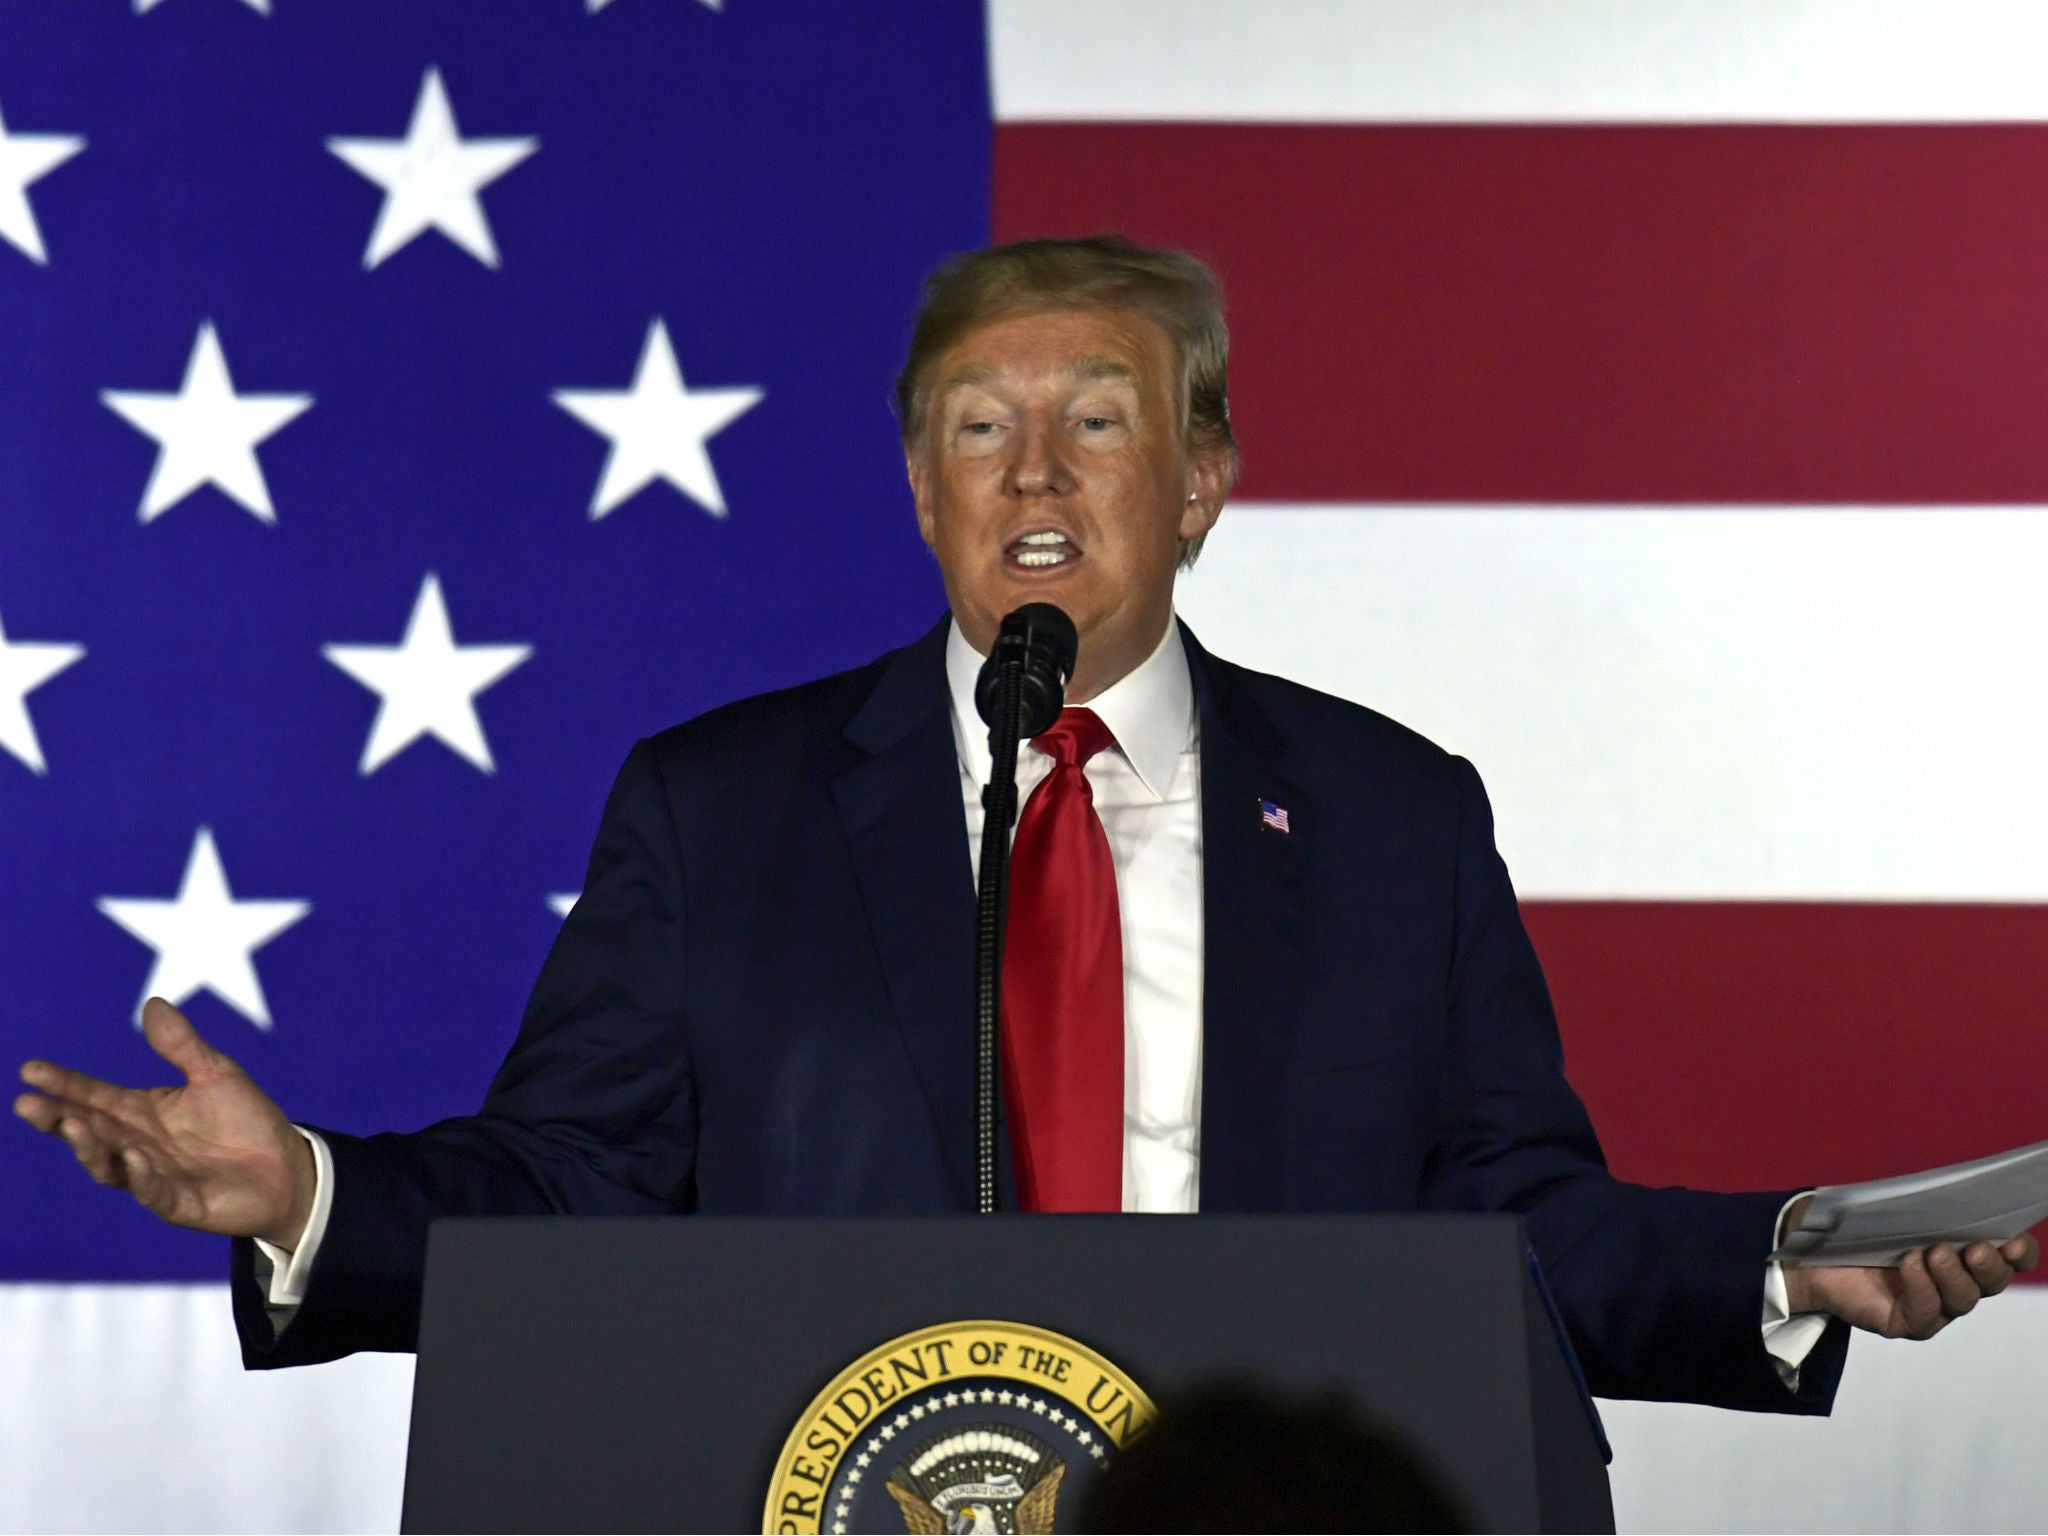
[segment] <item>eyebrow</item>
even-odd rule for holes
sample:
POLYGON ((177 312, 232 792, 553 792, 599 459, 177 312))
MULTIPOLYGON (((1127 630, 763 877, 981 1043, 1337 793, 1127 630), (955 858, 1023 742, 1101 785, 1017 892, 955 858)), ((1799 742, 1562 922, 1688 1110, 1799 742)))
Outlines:
MULTIPOLYGON (((1125 363, 1106 355, 1086 355, 1075 360, 1067 369, 1069 376, 1084 381, 1114 379, 1136 384, 1140 381, 1137 371, 1125 363)), ((969 364, 948 375, 933 391, 932 399, 935 406, 958 389, 990 384, 999 377, 998 370, 985 364, 969 364)))
POLYGON ((1138 382, 1137 371, 1125 363, 1110 357, 1098 355, 1089 355, 1076 360, 1068 371, 1073 376, 1084 380, 1119 379, 1134 383, 1138 382))
POLYGON ((951 393, 961 388, 987 384, 995 378, 996 370, 984 364, 970 364, 955 371, 940 382, 933 392, 932 398, 934 405, 943 400, 951 393))

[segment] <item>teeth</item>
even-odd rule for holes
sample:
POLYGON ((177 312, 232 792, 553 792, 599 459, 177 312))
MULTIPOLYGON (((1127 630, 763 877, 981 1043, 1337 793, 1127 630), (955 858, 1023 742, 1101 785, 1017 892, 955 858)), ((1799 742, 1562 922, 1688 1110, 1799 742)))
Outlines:
POLYGON ((1010 557, 1016 564, 1028 568, 1044 568, 1066 563, 1078 556, 1067 535, 1057 530, 1038 530, 1019 536, 1009 548, 1010 557))

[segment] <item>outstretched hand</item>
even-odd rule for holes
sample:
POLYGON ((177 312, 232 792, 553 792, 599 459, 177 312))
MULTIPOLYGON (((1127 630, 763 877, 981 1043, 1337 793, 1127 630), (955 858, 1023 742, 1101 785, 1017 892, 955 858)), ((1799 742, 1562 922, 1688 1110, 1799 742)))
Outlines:
POLYGON ((140 1204, 171 1224, 224 1235, 261 1237, 286 1248, 295 1248, 308 1220, 316 1183, 311 1150, 282 1112, 234 1061, 205 1042, 182 1013, 162 999, 150 998, 142 1011, 142 1028, 149 1045, 184 1076, 183 1087, 128 1089, 42 1061, 26 1062, 19 1075, 34 1090, 15 1099, 15 1113, 40 1131, 63 1138, 96 1182, 128 1191, 140 1204))
MULTIPOLYGON (((2033 1270, 2040 1259, 2039 1243, 2025 1232, 2001 1245, 1979 1240, 1960 1249, 1946 1242, 1908 1252, 1896 1268, 1832 1266, 1804 1267, 1788 1263, 1785 1269, 1790 1312, 1824 1312, 1887 1338, 1927 1339, 1970 1310, 1983 1298, 2001 1293, 2017 1274, 2033 1270)), ((1800 1207, 1795 1207, 1786 1225, 1796 1228, 1800 1207)))

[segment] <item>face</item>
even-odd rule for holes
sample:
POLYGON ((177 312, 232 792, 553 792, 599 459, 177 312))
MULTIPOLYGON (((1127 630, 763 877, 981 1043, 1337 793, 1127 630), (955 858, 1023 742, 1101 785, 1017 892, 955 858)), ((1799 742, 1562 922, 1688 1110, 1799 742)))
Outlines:
POLYGON ((1144 661, 1165 633, 1180 542, 1207 533, 1220 513, 1228 485, 1227 461, 1221 453, 1190 454, 1183 441, 1175 350, 1169 334, 1147 315, 1125 310, 1047 310, 1002 317, 975 327, 936 360, 924 432, 906 454, 921 533, 938 558, 952 612, 966 639, 986 655, 1005 615, 1027 601, 1054 602, 1074 619, 1081 642, 1068 702, 1082 704, 1144 661))

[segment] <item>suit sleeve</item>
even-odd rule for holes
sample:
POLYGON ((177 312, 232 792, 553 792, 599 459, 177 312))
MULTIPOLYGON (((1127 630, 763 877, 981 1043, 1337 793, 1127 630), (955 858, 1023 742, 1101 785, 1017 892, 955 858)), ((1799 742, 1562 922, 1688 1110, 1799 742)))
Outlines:
POLYGON ((246 1366, 260 1368, 319 1362, 360 1350, 407 1351, 416 1345, 428 1226, 438 1217, 465 1215, 662 1214, 693 1208, 697 1118, 684 1018, 684 873, 674 822, 653 747, 644 741, 629 755, 606 804, 582 893, 544 964, 513 1046, 476 1115, 447 1120, 414 1133, 353 1136, 318 1127, 332 1153, 335 1176, 330 1222, 298 1313, 281 1332, 273 1330, 255 1274, 253 1243, 237 1241, 232 1258, 233 1303, 246 1366))
POLYGON ((1424 1204, 1436 1208, 1519 1212, 1593 1391, 1602 1396, 1692 1401, 1748 1410, 1825 1414, 1830 1408, 1846 1352, 1847 1328, 1835 1321, 1803 1365, 1797 1392, 1785 1387, 1761 1339, 1761 1306, 1774 1223, 1787 1192, 1727 1194, 1626 1184, 1611 1177, 1586 1110, 1565 1079, 1562 1048, 1547 988, 1494 840, 1490 808, 1475 770, 1457 758, 1459 808, 1454 956, 1448 990, 1450 1040, 1435 1149, 1425 1173, 1424 1204))

